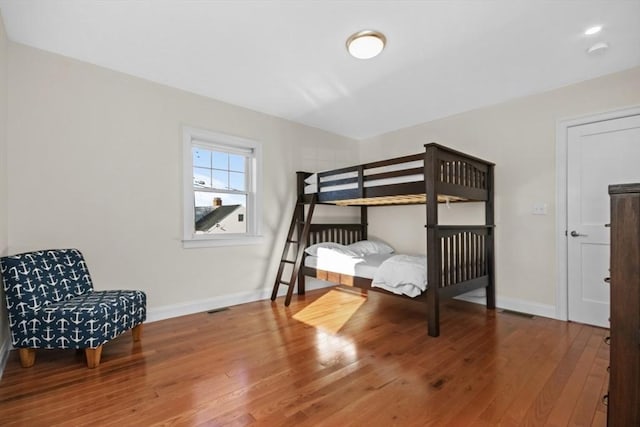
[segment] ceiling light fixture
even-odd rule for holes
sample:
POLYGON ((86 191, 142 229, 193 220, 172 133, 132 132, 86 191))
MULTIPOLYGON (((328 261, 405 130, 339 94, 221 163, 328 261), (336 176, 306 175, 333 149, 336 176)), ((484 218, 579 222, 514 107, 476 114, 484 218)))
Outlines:
POLYGON ((354 57, 360 59, 369 59, 374 57, 381 53, 385 46, 386 42, 386 38, 381 32, 370 30, 364 30, 351 35, 346 42, 346 46, 349 53, 354 57))
POLYGON ((598 33, 602 30, 602 26, 601 25, 597 25, 591 27, 586 30, 585 30, 584 34, 588 36, 593 35, 598 33))

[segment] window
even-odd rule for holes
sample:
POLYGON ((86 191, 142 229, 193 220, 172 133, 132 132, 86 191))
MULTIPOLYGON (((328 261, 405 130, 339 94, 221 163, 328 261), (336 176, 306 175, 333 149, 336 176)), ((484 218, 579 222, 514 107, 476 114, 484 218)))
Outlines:
POLYGON ((184 247, 200 247, 260 243, 261 208, 261 200, 259 188, 261 165, 261 147, 258 142, 235 137, 192 128, 183 128, 184 204, 184 247))

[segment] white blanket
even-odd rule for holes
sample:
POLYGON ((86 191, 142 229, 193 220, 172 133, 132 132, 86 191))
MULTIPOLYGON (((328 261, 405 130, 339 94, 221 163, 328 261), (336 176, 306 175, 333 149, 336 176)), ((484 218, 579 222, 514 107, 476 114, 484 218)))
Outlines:
POLYGON ((414 297, 422 293, 427 288, 426 265, 426 257, 422 256, 402 255, 394 255, 382 263, 376 272, 372 281, 372 287, 382 288, 395 294, 403 294, 414 297))
POLYGON ((352 251, 345 247, 320 247, 317 251, 317 268, 328 271, 332 271, 350 275, 355 275, 355 271, 356 265, 363 262, 362 258, 352 251))

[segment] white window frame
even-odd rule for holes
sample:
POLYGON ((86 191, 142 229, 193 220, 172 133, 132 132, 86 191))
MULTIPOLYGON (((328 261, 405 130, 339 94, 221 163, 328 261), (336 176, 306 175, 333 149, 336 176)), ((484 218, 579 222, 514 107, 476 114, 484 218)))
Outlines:
POLYGON ((257 141, 196 128, 184 126, 183 131, 183 248, 190 248, 258 244, 264 242, 261 234, 262 218, 262 144, 257 141), (192 147, 229 152, 238 151, 245 153, 249 150, 252 154, 248 162, 246 178, 247 192, 247 203, 246 210, 247 232, 232 234, 195 234, 195 221, 193 171, 192 147))

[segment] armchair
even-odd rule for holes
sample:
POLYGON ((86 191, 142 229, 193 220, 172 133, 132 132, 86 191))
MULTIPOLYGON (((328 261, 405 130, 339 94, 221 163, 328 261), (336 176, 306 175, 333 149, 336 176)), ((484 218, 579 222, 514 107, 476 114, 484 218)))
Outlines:
POLYGON ((120 290, 94 291, 92 280, 81 252, 76 249, 59 249, 31 252, 0 258, 0 273, 3 279, 12 343, 19 351, 22 367, 31 367, 35 362, 35 349, 84 349, 88 368, 99 366, 103 344, 132 328, 133 341, 140 341, 142 324, 146 319, 146 293, 136 290, 120 290))

